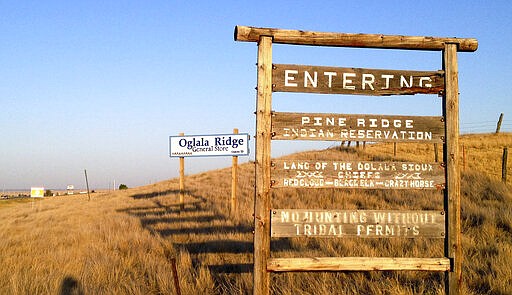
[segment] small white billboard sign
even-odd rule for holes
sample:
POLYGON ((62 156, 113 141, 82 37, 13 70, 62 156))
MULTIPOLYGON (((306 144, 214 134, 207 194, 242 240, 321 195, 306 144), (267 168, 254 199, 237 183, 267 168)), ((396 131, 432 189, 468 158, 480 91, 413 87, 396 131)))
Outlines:
POLYGON ((249 134, 216 134, 214 135, 199 135, 177 136, 170 136, 170 157, 189 157, 212 156, 241 156, 250 154, 248 144, 249 138, 249 134))
POLYGON ((44 197, 44 187, 31 187, 31 192, 30 196, 33 198, 42 197, 44 197))

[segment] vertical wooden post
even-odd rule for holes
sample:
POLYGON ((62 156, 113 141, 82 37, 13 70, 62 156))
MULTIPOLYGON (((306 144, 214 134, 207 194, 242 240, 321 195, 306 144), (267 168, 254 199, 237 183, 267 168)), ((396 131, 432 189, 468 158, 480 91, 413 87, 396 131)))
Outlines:
MULTIPOLYGON (((230 211, 232 216, 235 216, 237 212, 237 199, 236 195, 237 195, 238 174, 238 156, 233 156, 232 159, 232 183, 231 198, 231 202, 230 211)), ((233 131, 234 134, 238 134, 239 130, 236 128, 234 128, 233 131)))
POLYGON ((254 202, 254 254, 253 295, 269 294, 270 290, 270 277, 267 271, 267 261, 270 255, 270 182, 271 138, 271 111, 272 89, 272 37, 268 36, 261 36, 258 43, 257 96, 256 125, 256 169, 255 174, 256 188, 254 202))
POLYGON ((435 162, 437 163, 439 162, 438 151, 438 144, 436 143, 434 143, 434 148, 435 162))
POLYGON ((495 133, 497 134, 501 131, 500 130, 501 127, 504 114, 502 113, 501 112, 499 119, 497 123, 497 125, 495 133))
POLYGON ((181 295, 181 290, 179 282, 178 274, 176 264, 176 258, 171 258, 171 263, 173 275, 174 280, 175 292, 176 290, 176 295, 181 295))
POLYGON ((506 183, 507 179, 507 168, 508 148, 506 147, 503 148, 502 166, 502 182, 506 183))
MULTIPOLYGON (((185 188, 185 184, 184 165, 184 157, 180 157, 179 160, 180 165, 179 172, 180 176, 179 183, 180 196, 179 199, 180 211, 184 210, 184 197, 185 191, 184 193, 185 188)), ((179 136, 184 136, 184 133, 180 133, 179 136)))
POLYGON ((462 276, 462 263, 460 205, 459 143, 459 118, 458 75, 457 44, 446 43, 443 53, 443 68, 445 72, 445 89, 443 111, 445 118, 445 128, 446 138, 443 157, 446 164, 446 173, 445 208, 447 215, 446 221, 447 237, 445 240, 445 256, 449 258, 451 262, 451 270, 447 275, 445 283, 446 294, 461 294, 462 276))
POLYGON ((462 145, 462 171, 465 171, 466 169, 466 150, 464 145, 462 145))

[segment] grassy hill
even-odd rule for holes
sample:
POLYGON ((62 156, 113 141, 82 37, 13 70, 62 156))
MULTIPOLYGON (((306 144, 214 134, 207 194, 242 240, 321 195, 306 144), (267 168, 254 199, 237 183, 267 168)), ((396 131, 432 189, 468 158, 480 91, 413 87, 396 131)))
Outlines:
MULTIPOLYGON (((0 294, 176 294, 174 278, 178 278, 182 294, 251 294, 252 280, 254 163, 240 165, 239 206, 237 216, 229 216, 231 168, 215 170, 186 177, 186 202, 191 203, 182 211, 178 211, 179 189, 178 178, 147 186, 106 194, 94 194, 89 202, 87 196, 55 197, 25 203, 0 205, 0 294)), ((465 168, 462 174, 463 278, 464 294, 511 294, 512 284, 512 186, 501 182, 501 155, 504 146, 512 146, 512 134, 494 135, 467 135, 460 139, 465 151, 465 168)), ((306 272, 271 274, 271 286, 273 294, 443 294, 443 273, 386 271, 382 272, 306 272)), ((388 191, 340 189, 275 189, 272 198, 272 208, 351 209, 402 209, 429 210, 442 208, 442 193, 438 191, 388 191)), ((443 253, 443 239, 361 239, 281 238, 272 240, 271 253, 273 257, 349 256, 395 257, 441 257, 443 253)), ((385 160, 431 162, 435 159, 433 145, 398 144, 395 157, 392 144, 367 145, 365 149, 341 148, 307 152, 286 156, 294 159, 385 160)))

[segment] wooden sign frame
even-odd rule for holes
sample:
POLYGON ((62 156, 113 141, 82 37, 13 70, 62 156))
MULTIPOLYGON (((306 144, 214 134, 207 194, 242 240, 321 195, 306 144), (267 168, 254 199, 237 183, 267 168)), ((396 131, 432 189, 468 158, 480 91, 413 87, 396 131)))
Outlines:
POLYGON ((258 42, 256 125, 256 161, 254 212, 254 277, 253 294, 270 294, 270 271, 347 271, 357 270, 362 271, 385 270, 424 270, 445 272, 445 290, 447 294, 461 294, 462 266, 459 155, 458 144, 459 140, 458 99, 458 72, 457 51, 474 52, 478 47, 477 39, 470 38, 447 38, 369 34, 354 34, 317 32, 236 26, 234 34, 235 41, 258 42), (446 219, 445 257, 437 258, 377 258, 371 257, 284 258, 270 258, 270 203, 271 178, 272 98, 273 84, 272 43, 301 45, 420 50, 443 51, 444 88, 442 92, 443 102, 443 115, 445 122, 444 161, 446 168, 446 187, 444 191, 444 208, 446 219))

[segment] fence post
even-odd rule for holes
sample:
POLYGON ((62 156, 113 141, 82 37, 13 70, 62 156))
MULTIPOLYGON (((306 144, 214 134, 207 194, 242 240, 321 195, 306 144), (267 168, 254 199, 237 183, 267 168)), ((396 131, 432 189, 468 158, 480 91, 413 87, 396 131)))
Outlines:
POLYGON ((504 114, 502 113, 501 112, 499 119, 497 123, 497 125, 495 133, 498 134, 500 131, 501 126, 504 114))
POLYGON ((502 182, 506 183, 507 173, 507 164, 508 152, 508 148, 506 147, 503 148, 502 166, 502 182))
POLYGON ((181 295, 181 291, 179 281, 177 269, 176 264, 176 260, 175 258, 171 258, 171 263, 173 274, 174 283, 175 289, 177 295, 181 295))
POLYGON ((463 162, 463 171, 465 171, 466 167, 466 152, 465 147, 466 146, 462 145, 463 162))
MULTIPOLYGON (((184 210, 184 192, 185 188, 184 177, 184 157, 180 157, 179 160, 180 166, 179 171, 180 175, 179 186, 180 194, 179 201, 180 211, 184 210)), ((179 136, 184 136, 184 133, 180 133, 179 136)))
MULTIPOLYGON (((234 217, 237 212, 237 200, 236 196, 237 192, 238 174, 238 156, 233 156, 232 159, 232 180, 231 201, 231 206, 230 210, 232 217, 233 215, 234 217)), ((234 134, 238 134, 239 131, 238 128, 234 128, 233 131, 234 134)))

